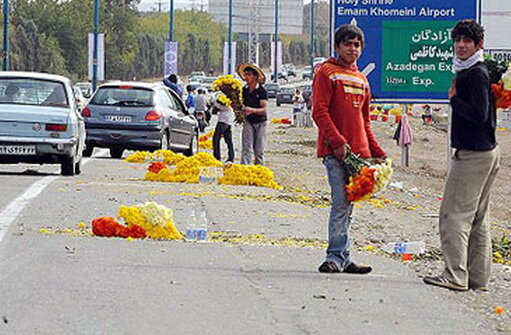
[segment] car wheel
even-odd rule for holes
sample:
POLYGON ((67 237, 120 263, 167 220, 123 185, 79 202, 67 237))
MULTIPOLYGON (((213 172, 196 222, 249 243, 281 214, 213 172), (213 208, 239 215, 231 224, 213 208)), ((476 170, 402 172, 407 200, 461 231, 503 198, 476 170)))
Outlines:
POLYGON ((278 106, 281 106, 281 104, 282 103, 278 102, 277 101, 276 106, 280 107, 278 106))
POLYGON ((94 147, 91 145, 86 144, 85 148, 82 153, 83 156, 86 157, 91 157, 92 153, 93 153, 94 147))
POLYGON ((81 160, 75 163, 75 174, 77 175, 81 174, 81 162, 82 164, 81 160))
POLYGON ((76 169, 75 161, 74 163, 75 158, 74 156, 72 157, 65 157, 62 159, 61 166, 61 174, 64 176, 74 176, 76 172, 75 167, 76 169))
POLYGON ((198 151, 198 135, 196 132, 192 137, 189 148, 183 153, 187 156, 191 156, 195 155, 198 151))
POLYGON ((123 154, 124 150, 123 148, 110 148, 110 154, 112 158, 121 158, 123 154))
POLYGON ((161 139, 160 150, 168 150, 169 146, 169 137, 167 131, 164 131, 161 139))

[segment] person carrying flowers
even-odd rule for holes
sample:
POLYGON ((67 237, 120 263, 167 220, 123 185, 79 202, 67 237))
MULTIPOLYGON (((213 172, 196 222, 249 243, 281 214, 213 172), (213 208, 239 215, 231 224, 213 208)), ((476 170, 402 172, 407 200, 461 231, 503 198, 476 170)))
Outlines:
POLYGON ((332 197, 332 204, 328 226, 328 246, 326 252, 326 259, 320 266, 318 270, 323 273, 337 273, 342 271, 348 273, 366 274, 372 271, 371 266, 354 263, 350 256, 350 237, 349 232, 353 203, 348 200, 345 187, 349 181, 349 175, 344 161, 349 150, 363 158, 385 158, 386 154, 379 145, 371 129, 369 116, 371 96, 369 84, 367 78, 357 69, 356 62, 360 56, 364 45, 364 35, 361 29, 353 25, 346 24, 341 26, 336 30, 334 40, 338 58, 331 58, 321 65, 313 79, 313 118, 318 127, 317 155, 322 158, 327 171, 332 197))
POLYGON ((262 70, 255 64, 244 63, 239 65, 237 69, 238 75, 243 78, 246 84, 243 88, 242 96, 243 98, 243 112, 246 117, 246 121, 243 126, 242 135, 242 151, 241 164, 252 164, 252 152, 254 153, 256 165, 264 165, 264 148, 266 139, 267 105, 268 102, 267 93, 263 85, 265 81, 265 76, 262 70))
POLYGON ((216 127, 214 132, 213 139, 213 154, 216 159, 220 161, 221 159, 220 140, 222 136, 228 148, 228 158, 226 163, 234 163, 235 154, 234 147, 232 139, 232 132, 231 128, 235 118, 234 110, 232 109, 230 100, 221 92, 213 102, 214 108, 218 110, 218 119, 216 127))

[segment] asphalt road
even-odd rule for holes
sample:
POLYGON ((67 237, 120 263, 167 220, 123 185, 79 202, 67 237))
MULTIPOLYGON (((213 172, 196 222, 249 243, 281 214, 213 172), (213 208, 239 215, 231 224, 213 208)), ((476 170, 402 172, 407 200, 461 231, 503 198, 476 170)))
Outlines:
POLYGON ((0 241, 0 334, 397 334, 491 334, 478 315, 460 303, 456 293, 427 287, 406 267, 391 259, 363 253, 355 256, 357 260, 373 265, 375 270, 368 276, 319 274, 316 269, 325 255, 322 249, 252 242, 240 245, 226 241, 201 244, 166 241, 109 239, 78 235, 76 225, 101 216, 116 216, 119 206, 154 200, 173 209, 177 228, 182 231, 191 209, 205 208, 211 221, 210 230, 234 232, 242 235, 263 234, 267 240, 277 241, 286 236, 323 239, 326 235, 327 208, 314 209, 298 204, 259 200, 261 195, 276 195, 278 191, 259 188, 149 183, 141 181, 146 166, 103 157, 92 157, 78 177, 60 177, 58 166, 0 166, 0 221, 8 208, 17 215, 0 222, 4 234, 0 241), (37 196, 31 198, 26 190, 45 179, 37 196), (41 228, 56 234, 43 234, 41 228))

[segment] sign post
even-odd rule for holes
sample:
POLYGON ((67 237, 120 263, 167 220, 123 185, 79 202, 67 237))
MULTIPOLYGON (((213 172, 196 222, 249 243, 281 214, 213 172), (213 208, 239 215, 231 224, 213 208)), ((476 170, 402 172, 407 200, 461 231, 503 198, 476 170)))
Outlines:
POLYGON ((436 100, 440 102, 447 102, 447 93, 454 76, 452 69, 452 59, 454 55, 453 45, 450 34, 453 27, 458 20, 467 18, 478 19, 480 9, 479 0, 425 0, 421 1, 411 0, 381 0, 377 1, 361 0, 330 0, 334 2, 332 20, 334 20, 333 31, 342 24, 355 22, 365 33, 365 48, 358 62, 359 69, 366 69, 368 79, 371 85, 373 98, 383 101, 409 103, 436 100))

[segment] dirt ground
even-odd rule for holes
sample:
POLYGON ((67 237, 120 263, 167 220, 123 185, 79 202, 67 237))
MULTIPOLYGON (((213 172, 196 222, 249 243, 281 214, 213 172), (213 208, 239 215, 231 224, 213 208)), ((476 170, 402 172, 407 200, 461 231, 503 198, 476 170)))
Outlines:
MULTIPOLYGON (((441 255, 438 230, 438 214, 445 181, 447 165, 447 134, 445 125, 422 125, 422 120, 418 117, 411 117, 413 143, 410 148, 410 167, 401 167, 401 150, 392 138, 396 127, 395 123, 376 121, 372 123, 376 137, 393 162, 394 166, 393 187, 389 187, 379 198, 356 205, 352 227, 352 237, 355 245, 363 249, 378 252, 378 247, 385 243, 396 241, 425 241, 427 248, 426 255, 414 259, 409 265, 414 268, 419 277, 430 274, 438 274, 442 269, 441 255)), ((270 123, 268 130, 268 137, 266 153, 267 165, 274 171, 277 181, 291 194, 302 194, 313 203, 323 206, 329 202, 329 188, 326 178, 326 171, 320 160, 315 157, 317 129, 313 128, 297 128, 290 126, 270 123)), ((479 294, 472 292, 463 293, 463 300, 471 307, 486 315, 488 321, 494 329, 502 333, 511 334, 511 266, 495 263, 489 294, 479 294), (494 311, 496 306, 503 306, 506 310, 505 315, 497 316, 494 311)), ((492 191, 491 210, 491 226, 493 239, 500 240, 504 235, 511 239, 511 181, 511 130, 498 129, 497 133, 501 156, 501 168, 492 191)), ((326 222, 317 222, 318 225, 326 225, 326 222)))

